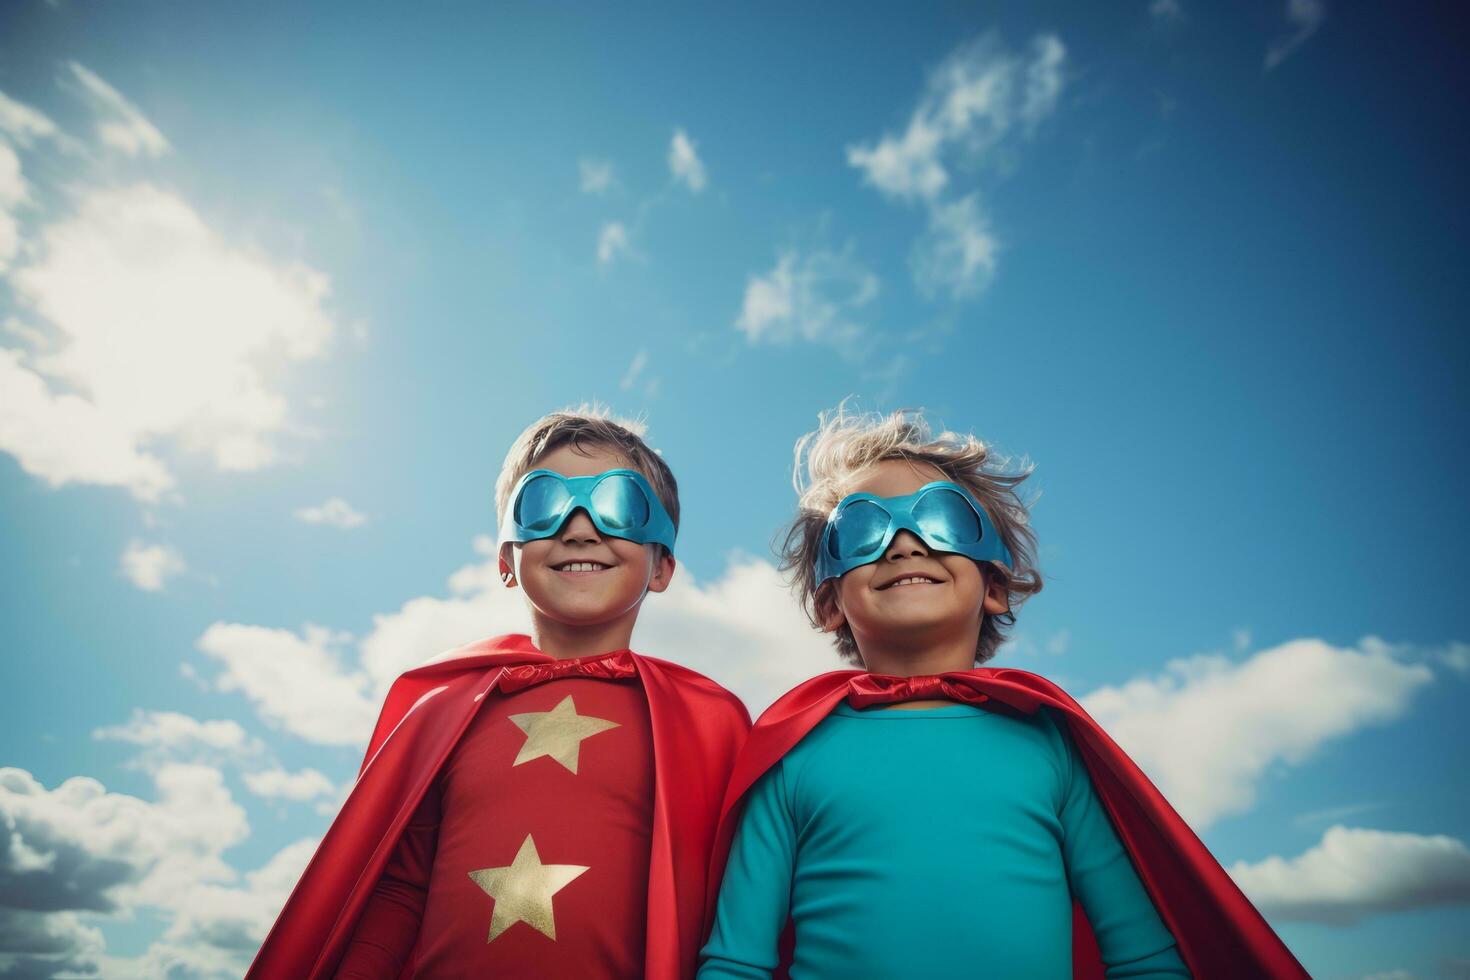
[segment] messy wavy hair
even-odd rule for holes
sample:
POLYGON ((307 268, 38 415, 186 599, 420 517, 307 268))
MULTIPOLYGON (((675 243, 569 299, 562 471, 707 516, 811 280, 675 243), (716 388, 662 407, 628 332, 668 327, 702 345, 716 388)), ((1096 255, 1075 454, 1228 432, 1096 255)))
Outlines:
POLYGON ((667 511, 677 532, 680 519, 680 507, 677 482, 672 472, 661 456, 642 439, 645 429, 641 422, 614 419, 606 407, 592 404, 555 412, 542 417, 525 429, 510 447, 496 482, 496 527, 502 521, 512 491, 518 481, 552 451, 569 444, 579 453, 593 447, 606 449, 619 456, 646 478, 667 511))
MULTIPOLYGON (((989 446, 974 436, 944 431, 935 436, 919 411, 905 410, 888 414, 848 412, 845 404, 819 416, 819 427, 796 442, 793 481, 799 497, 798 514, 786 530, 780 547, 781 569, 790 575, 791 585, 811 623, 820 629, 819 609, 829 598, 835 582, 829 581, 818 588, 815 582, 816 561, 828 516, 860 473, 878 462, 893 459, 932 464, 945 478, 968 489, 983 507, 1013 557, 1013 568, 1009 571, 996 562, 984 567, 987 583, 997 574, 1006 585, 1009 609, 1005 614, 984 616, 974 657, 977 664, 992 658, 1014 623, 1017 607, 1042 589, 1042 578, 1035 564, 1036 538, 1029 525, 1028 504, 1020 498, 1016 488, 1031 475, 1032 465, 1010 471, 1008 459, 994 457, 989 446)), ((861 664, 860 652, 850 628, 844 623, 833 635, 840 657, 861 664)))

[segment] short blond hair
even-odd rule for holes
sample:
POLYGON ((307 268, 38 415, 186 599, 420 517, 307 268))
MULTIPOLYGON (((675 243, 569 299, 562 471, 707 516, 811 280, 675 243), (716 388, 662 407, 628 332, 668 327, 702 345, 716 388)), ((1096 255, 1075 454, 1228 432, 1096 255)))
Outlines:
POLYGON ((602 447, 621 457, 646 478, 668 513, 677 531, 681 519, 677 481, 662 457, 643 440, 644 427, 640 422, 613 419, 607 408, 596 405, 584 405, 545 415, 526 428, 510 447, 496 482, 496 514, 498 527, 510 502, 509 497, 518 481, 552 451, 569 444, 580 453, 589 447, 602 447))
MULTIPOLYGON (((799 497, 798 514, 785 532, 780 552, 782 570, 791 574, 791 584, 813 626, 822 626, 818 608, 834 586, 830 581, 819 587, 815 581, 816 561, 827 519, 857 474, 884 460, 897 459, 934 465, 949 480, 968 489, 985 510, 1011 554, 1014 566, 1008 571, 998 563, 986 563, 986 576, 999 575, 1007 589, 1009 608, 1005 614, 984 616, 975 654, 977 665, 993 657, 1015 620, 1015 609, 1042 588, 1042 578, 1035 564, 1036 537, 1030 527, 1028 506, 1016 489, 1033 471, 1029 464, 1010 472, 1007 459, 994 457, 989 446, 976 437, 946 431, 934 436, 920 411, 904 410, 888 414, 847 412, 845 405, 819 416, 819 427, 796 442, 793 481, 799 497)), ((851 629, 844 623, 833 636, 841 658, 860 664, 861 656, 851 629)))

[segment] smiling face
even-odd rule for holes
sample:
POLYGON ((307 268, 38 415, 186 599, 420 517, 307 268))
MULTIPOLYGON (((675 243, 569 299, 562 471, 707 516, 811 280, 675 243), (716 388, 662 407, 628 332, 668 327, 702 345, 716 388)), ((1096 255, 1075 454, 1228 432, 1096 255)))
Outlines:
MULTIPOLYGON (((968 641, 969 661, 951 669, 964 669, 971 665, 983 614, 1001 614, 1007 610, 1006 591, 998 576, 986 576, 977 562, 963 555, 933 551, 909 531, 898 531, 880 559, 848 571, 818 599, 824 627, 830 631, 848 625, 870 671, 880 669, 873 656, 876 651, 964 648, 968 641)), ((905 496, 930 482, 948 479, 942 471, 930 464, 890 458, 859 473, 845 489, 847 493, 867 493, 882 497, 905 496)))
MULTIPOLYGON (((537 623, 578 629, 610 626, 627 619, 629 631, 645 593, 665 591, 673 574, 675 561, 656 544, 645 545, 602 534, 584 511, 578 509, 551 538, 501 546, 500 564, 508 585, 522 587, 537 623)), ((551 470, 569 477, 596 475, 610 469, 630 467, 629 462, 604 446, 565 444, 536 460, 535 468, 551 470)))

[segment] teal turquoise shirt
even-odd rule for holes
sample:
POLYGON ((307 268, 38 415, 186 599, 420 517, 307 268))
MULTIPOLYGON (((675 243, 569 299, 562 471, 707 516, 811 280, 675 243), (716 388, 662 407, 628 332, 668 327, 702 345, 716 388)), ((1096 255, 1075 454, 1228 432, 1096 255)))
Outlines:
POLYGON ((853 708, 843 702, 751 788, 732 847, 710 939, 703 950, 699 978, 768 978, 777 964, 777 942, 789 915, 796 937, 791 978, 1071 978, 1072 897, 1075 893, 1095 930, 1110 978, 1189 978, 1170 933, 1154 908, 1093 789, 1077 750, 1046 709, 1020 718, 964 704, 931 709, 853 708))

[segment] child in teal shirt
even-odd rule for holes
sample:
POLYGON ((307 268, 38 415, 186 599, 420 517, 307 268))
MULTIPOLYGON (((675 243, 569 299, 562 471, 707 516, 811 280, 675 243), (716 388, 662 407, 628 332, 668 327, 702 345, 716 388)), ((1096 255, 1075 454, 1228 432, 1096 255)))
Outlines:
POLYGON ((1016 605, 1041 588, 1025 506, 1014 490, 1025 475, 1000 472, 974 437, 931 436, 921 419, 904 413, 878 419, 838 413, 797 447, 811 469, 800 515, 788 534, 784 556, 815 624, 836 635, 840 651, 867 670, 834 673, 806 682, 771 707, 754 729, 727 796, 727 835, 733 834, 699 978, 816 977, 1058 977, 1175 978, 1195 976, 1218 959, 1227 975, 1304 976, 1296 962, 1146 779, 1062 691, 1025 672, 973 669, 994 654, 1016 605), (1154 901, 1182 892, 1185 910, 1166 919, 1154 901), (1134 864, 1146 858, 1154 896, 1134 864), (1113 825, 1120 815, 1128 821, 1128 846, 1113 825))

